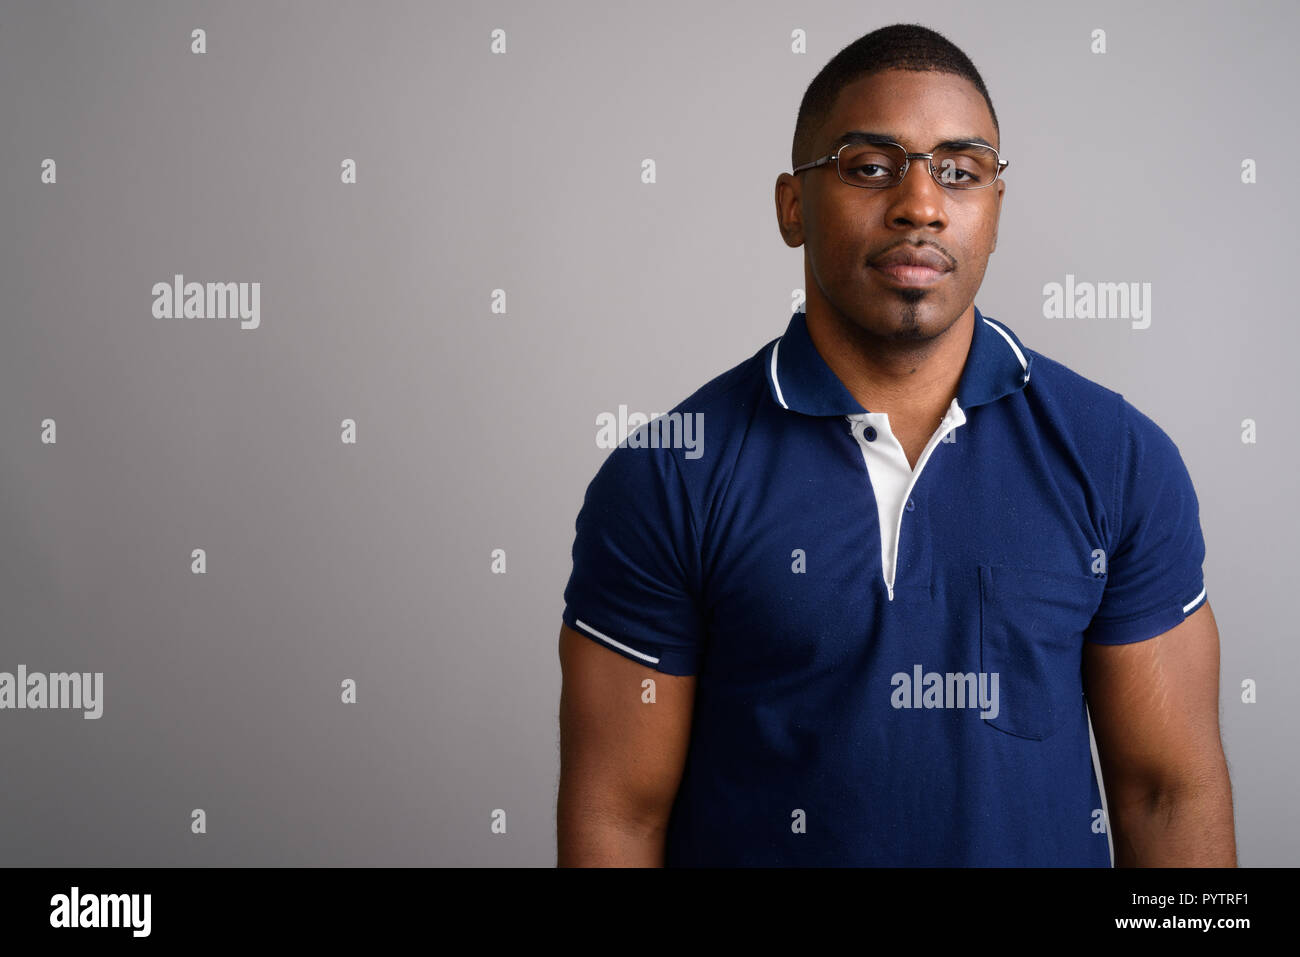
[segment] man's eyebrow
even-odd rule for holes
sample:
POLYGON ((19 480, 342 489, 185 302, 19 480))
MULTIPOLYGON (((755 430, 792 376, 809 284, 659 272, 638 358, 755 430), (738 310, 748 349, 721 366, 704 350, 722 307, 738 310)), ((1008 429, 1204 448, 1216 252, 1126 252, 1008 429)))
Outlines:
MULTIPOLYGON (((900 142, 900 137, 896 134, 854 130, 843 133, 830 144, 832 148, 836 147, 842 144, 883 144, 900 142)), ((969 136, 967 137, 947 140, 936 145, 935 149, 954 147, 966 144, 973 143, 993 148, 992 144, 980 136, 969 136)))

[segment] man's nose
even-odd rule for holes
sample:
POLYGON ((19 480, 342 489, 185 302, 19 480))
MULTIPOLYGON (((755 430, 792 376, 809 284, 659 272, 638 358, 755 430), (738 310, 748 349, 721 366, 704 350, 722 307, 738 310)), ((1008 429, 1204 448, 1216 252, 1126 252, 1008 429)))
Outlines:
POLYGON ((937 182, 931 173, 928 159, 920 158, 910 160, 902 180, 890 189, 889 221, 893 224, 913 228, 930 226, 941 228, 946 225, 945 203, 947 190, 937 182))

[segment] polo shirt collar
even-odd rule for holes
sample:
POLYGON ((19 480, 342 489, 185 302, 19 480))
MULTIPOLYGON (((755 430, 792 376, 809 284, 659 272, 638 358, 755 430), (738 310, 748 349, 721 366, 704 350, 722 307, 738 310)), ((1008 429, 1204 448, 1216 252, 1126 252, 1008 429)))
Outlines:
MULTIPOLYGON (((795 312, 786 331, 773 345, 766 369, 771 397, 784 408, 812 416, 857 415, 866 411, 841 382, 816 349, 807 330, 805 312, 795 312)), ((1023 388, 1029 380, 1031 357, 1017 338, 1005 325, 985 318, 976 307, 972 344, 957 388, 956 403, 963 410, 988 403, 1023 388)))

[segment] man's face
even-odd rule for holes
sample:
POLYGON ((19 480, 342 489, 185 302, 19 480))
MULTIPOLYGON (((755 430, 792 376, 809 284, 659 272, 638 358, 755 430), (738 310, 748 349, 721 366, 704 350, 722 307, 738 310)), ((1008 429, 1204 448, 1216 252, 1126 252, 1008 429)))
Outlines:
MULTIPOLYGON (((899 341, 924 342, 944 332, 971 306, 995 246, 1004 182, 1000 177, 992 187, 964 191, 941 186, 930 174, 926 160, 912 160, 901 184, 883 189, 860 188, 841 182, 833 163, 778 179, 777 208, 784 239, 791 246, 804 245, 809 309, 825 310, 869 334, 899 341), (871 263, 901 246, 919 247, 941 256, 951 268, 931 281, 900 280, 871 263)), ((814 137, 814 153, 798 160, 805 163, 834 152, 848 131, 884 134, 911 152, 931 152, 939 142, 981 138, 996 148, 1000 146, 985 100, 968 80, 951 74, 891 70, 852 83, 842 88, 831 116, 814 137)))

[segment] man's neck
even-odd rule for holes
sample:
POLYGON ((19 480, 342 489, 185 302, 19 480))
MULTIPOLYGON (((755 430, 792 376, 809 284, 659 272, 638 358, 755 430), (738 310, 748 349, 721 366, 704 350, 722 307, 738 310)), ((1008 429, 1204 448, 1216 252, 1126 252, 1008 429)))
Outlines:
POLYGON ((886 413, 901 426, 936 427, 955 395, 972 340, 974 315, 973 305, 940 336, 923 342, 903 342, 873 337, 825 312, 810 310, 806 316, 807 329, 815 348, 852 395, 868 411, 886 413))

